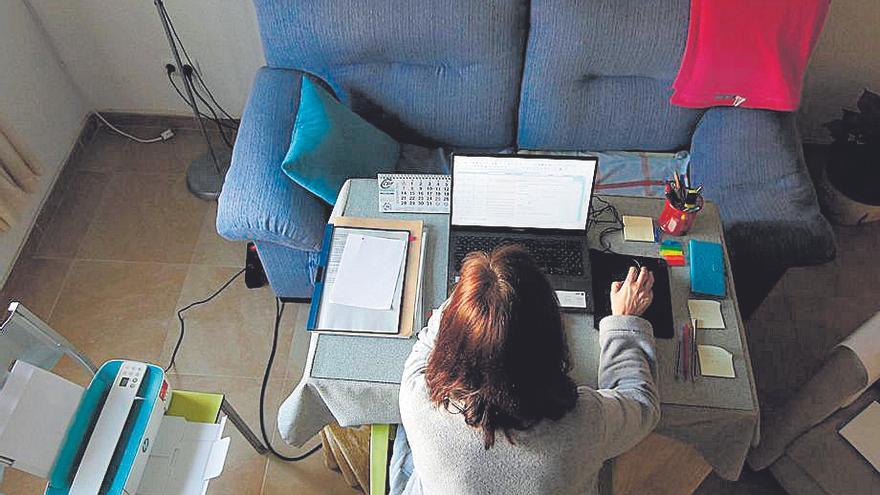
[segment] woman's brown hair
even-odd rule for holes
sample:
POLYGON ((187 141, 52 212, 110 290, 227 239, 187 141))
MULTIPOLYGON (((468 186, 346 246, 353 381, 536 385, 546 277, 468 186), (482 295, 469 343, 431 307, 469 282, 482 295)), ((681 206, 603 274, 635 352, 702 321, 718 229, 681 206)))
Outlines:
POLYGON ((574 407, 577 396, 576 386, 568 375, 570 368, 568 350, 557 300, 548 281, 525 250, 517 246, 501 246, 490 254, 479 252, 469 254, 463 262, 460 279, 443 313, 435 346, 429 359, 425 376, 432 402, 451 411, 463 414, 466 424, 482 431, 485 449, 494 445, 496 431, 500 429, 512 443, 511 431, 528 429, 543 419, 558 419, 574 407))

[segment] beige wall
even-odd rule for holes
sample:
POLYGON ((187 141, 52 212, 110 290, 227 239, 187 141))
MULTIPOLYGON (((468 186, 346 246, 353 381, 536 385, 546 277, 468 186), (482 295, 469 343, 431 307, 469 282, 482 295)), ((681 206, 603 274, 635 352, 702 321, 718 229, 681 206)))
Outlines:
POLYGON ((70 79, 63 71, 48 42, 21 0, 2 0, 0 4, 0 96, 0 123, 4 128, 8 128, 21 145, 25 147, 40 161, 45 173, 39 183, 39 191, 29 196, 29 203, 17 223, 7 232, 0 234, 0 284, 2 284, 32 226, 36 216, 62 165, 72 149, 84 122, 88 107, 70 79))
POLYGON ((810 64, 806 77, 800 123, 804 139, 812 141, 828 141, 828 135, 821 125, 825 122, 839 117, 842 106, 854 107, 862 88, 867 87, 875 91, 880 91, 880 0, 833 0, 828 20, 810 64))
MULTIPOLYGON (((165 63, 173 60, 158 14, 152 0, 26 0, 31 4, 74 80, 95 109, 168 114, 188 114, 189 109, 168 84, 163 67, 165 63)), ((264 64, 252 0, 166 0, 165 4, 184 43, 220 103, 233 115, 238 116, 243 108, 256 70, 264 64)))

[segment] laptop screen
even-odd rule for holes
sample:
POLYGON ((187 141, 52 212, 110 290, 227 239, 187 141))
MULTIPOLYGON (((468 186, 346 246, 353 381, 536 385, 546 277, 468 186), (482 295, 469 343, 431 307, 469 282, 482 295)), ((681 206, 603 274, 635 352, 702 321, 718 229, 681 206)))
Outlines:
POLYGON ((502 156, 486 156, 454 155, 453 159, 451 224, 458 226, 471 226, 585 230, 598 160, 593 157, 553 157, 520 155, 502 156))

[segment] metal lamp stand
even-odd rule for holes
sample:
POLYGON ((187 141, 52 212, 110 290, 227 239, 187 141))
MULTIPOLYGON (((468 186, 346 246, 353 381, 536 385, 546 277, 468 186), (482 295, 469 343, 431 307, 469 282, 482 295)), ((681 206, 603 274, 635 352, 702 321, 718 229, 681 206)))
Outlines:
POLYGON ((190 192, 200 199, 209 200, 217 200, 221 192, 231 159, 231 153, 225 150, 215 150, 208 135, 197 104, 194 95, 191 78, 186 76, 183 71, 184 65, 180 57, 179 51, 167 19, 167 15, 162 0, 153 0, 161 21, 179 73, 183 75, 183 83, 188 103, 192 111, 201 133, 206 143, 208 152, 192 161, 187 170, 187 185, 190 192))

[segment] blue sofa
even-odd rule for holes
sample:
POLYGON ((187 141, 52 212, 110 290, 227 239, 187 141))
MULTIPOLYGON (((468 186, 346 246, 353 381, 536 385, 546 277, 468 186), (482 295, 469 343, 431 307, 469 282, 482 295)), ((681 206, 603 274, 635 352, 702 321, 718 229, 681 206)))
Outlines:
POLYGON ((833 232, 818 210, 814 190, 806 170, 793 114, 736 108, 687 109, 669 105, 668 97, 686 42, 689 8, 688 0, 479 0, 254 0, 267 66, 258 71, 243 115, 231 165, 219 203, 217 229, 226 239, 255 241, 273 290, 280 297, 303 300, 312 294, 312 273, 329 207, 288 179, 281 171, 297 109, 301 78, 305 73, 326 81, 343 103, 403 143, 471 150, 691 150, 693 179, 705 185, 706 197, 720 205, 741 299, 764 297, 760 289, 752 289, 747 280, 780 273, 785 267, 827 261, 836 253, 833 232))

